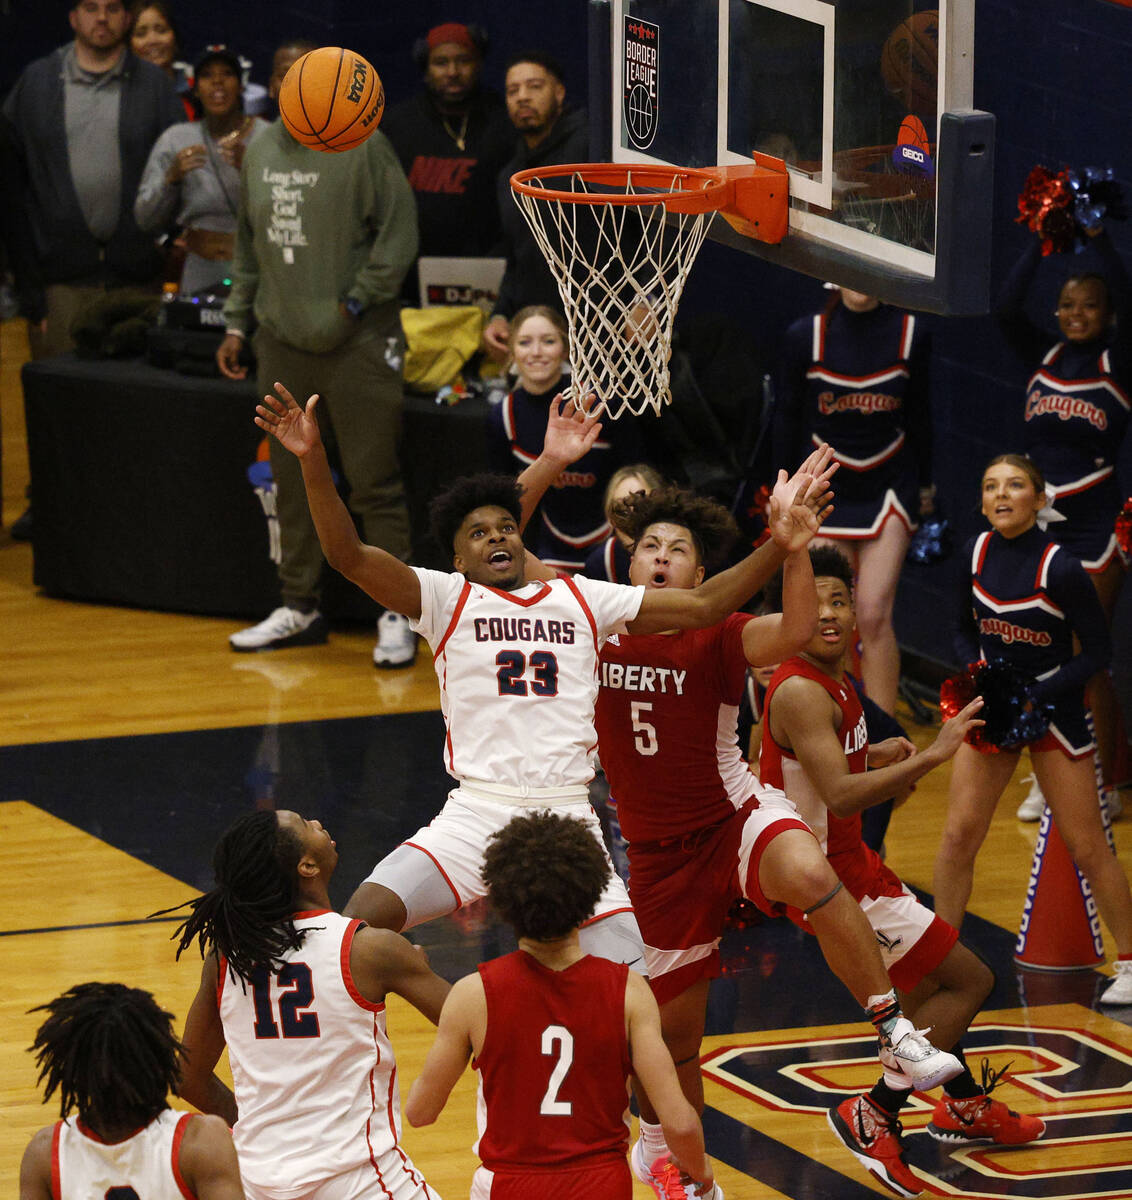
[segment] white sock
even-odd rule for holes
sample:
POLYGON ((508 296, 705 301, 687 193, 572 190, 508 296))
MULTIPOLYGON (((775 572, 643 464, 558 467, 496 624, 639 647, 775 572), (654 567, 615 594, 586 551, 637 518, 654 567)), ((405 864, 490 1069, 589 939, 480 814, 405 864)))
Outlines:
POLYGON ((650 1166, 658 1159, 669 1153, 662 1127, 659 1123, 655 1124, 647 1123, 642 1118, 639 1122, 639 1136, 643 1146, 645 1162, 650 1166))

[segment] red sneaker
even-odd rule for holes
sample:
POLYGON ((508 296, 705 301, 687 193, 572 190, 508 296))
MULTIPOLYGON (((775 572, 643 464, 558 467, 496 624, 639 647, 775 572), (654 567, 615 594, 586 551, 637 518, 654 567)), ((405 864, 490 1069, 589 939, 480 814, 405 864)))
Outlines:
POLYGON ((899 1196, 912 1197, 922 1194, 922 1185, 903 1158, 902 1127, 898 1118, 880 1109, 865 1094, 848 1098, 828 1113, 831 1128, 842 1142, 866 1169, 899 1196))
POLYGON ((1002 1145, 1019 1145, 1037 1140, 1045 1132, 1045 1122, 1038 1117, 1020 1114, 1008 1108, 1003 1102, 991 1099, 990 1094, 1004 1076, 1007 1068, 997 1072, 990 1068, 988 1060, 982 1059, 982 1095, 960 1099, 945 1096, 936 1103, 928 1132, 938 1140, 953 1143, 989 1142, 1002 1145))

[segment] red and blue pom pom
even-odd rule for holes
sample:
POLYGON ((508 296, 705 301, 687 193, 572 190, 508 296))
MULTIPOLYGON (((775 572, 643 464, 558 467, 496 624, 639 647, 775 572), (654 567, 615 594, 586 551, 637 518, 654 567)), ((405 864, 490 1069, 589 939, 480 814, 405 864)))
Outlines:
POLYGON ((1042 254, 1063 253, 1082 247, 1090 233, 1098 230, 1105 218, 1124 220, 1129 215, 1120 186, 1111 167, 1066 168, 1054 173, 1044 166, 1036 166, 1031 171, 1018 198, 1019 215, 1016 219, 1041 237, 1042 254))
POLYGON ((969 731, 967 741, 984 751, 1015 750, 1026 744, 1040 740, 1046 734, 1053 711, 1053 705, 1034 700, 1034 682, 1005 659, 971 663, 963 672, 947 680, 940 687, 940 711, 944 720, 951 719, 979 695, 984 699, 984 707, 978 715, 986 723, 969 731))

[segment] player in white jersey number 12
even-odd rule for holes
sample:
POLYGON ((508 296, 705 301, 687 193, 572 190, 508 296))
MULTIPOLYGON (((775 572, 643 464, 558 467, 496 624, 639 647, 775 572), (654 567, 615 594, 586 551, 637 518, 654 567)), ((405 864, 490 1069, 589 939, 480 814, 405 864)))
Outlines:
MULTIPOLYGON (((333 483, 315 414, 317 395, 300 406, 282 384, 257 407, 257 423, 299 457, 310 508, 324 553, 331 564, 386 608, 405 614, 432 646, 446 725, 445 764, 458 783, 438 817, 386 857, 355 893, 345 911, 374 925, 400 930, 452 911, 485 893, 480 873, 486 839, 525 806, 552 807, 586 821, 600 838, 599 824, 587 800, 596 738, 593 724, 598 652, 609 634, 708 626, 738 608, 768 580, 789 553, 809 544, 831 499, 829 453, 823 449, 810 456, 792 479, 780 471, 769 505, 770 540, 735 566, 693 591, 652 591, 579 578, 561 579, 526 554, 520 534, 522 511, 598 436, 598 412, 563 414, 561 396, 552 402, 543 454, 516 481, 492 475, 459 481, 433 503, 431 516, 442 545, 452 548, 454 572, 445 573, 410 567, 381 548, 362 543, 333 483)), ((642 945, 624 888, 615 874, 581 940, 586 951, 641 966, 642 945)))

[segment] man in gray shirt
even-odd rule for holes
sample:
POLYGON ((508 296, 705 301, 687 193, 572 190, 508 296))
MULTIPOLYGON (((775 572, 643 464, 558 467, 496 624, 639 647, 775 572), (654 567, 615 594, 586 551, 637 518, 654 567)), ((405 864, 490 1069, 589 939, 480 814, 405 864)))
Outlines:
POLYGON ((163 71, 133 55, 127 44, 129 16, 122 0, 78 0, 69 11, 73 42, 28 65, 3 103, 27 167, 26 201, 38 260, 47 293, 47 321, 29 330, 32 355, 36 359, 71 349, 71 324, 94 297, 112 287, 160 285, 161 259, 152 236, 139 230, 133 216, 133 203, 150 148, 164 129, 183 118, 183 109, 163 71))

